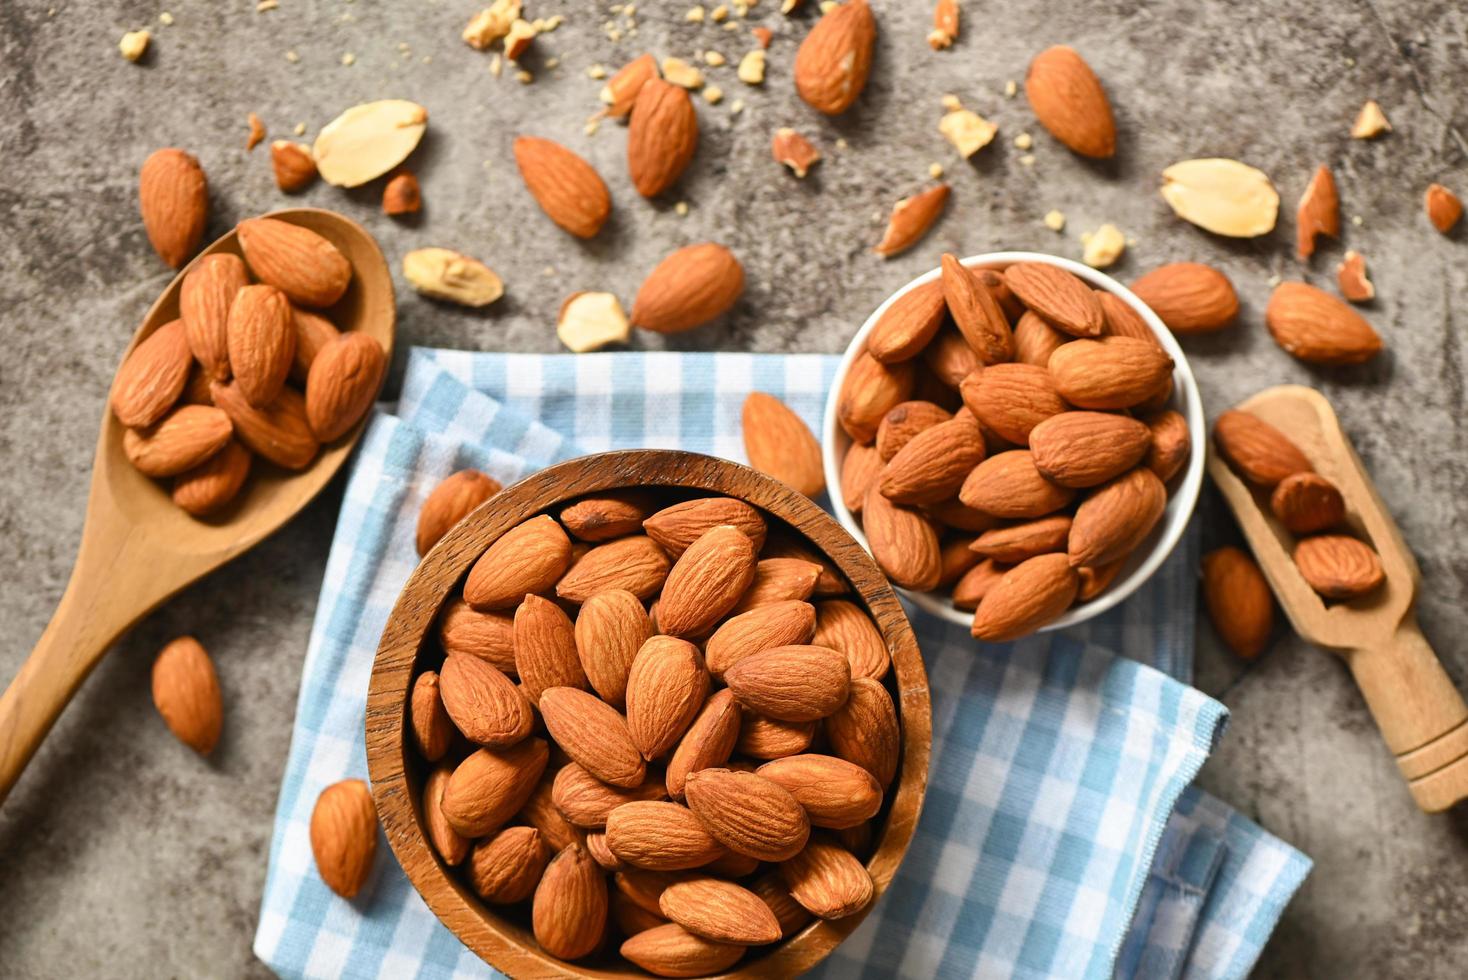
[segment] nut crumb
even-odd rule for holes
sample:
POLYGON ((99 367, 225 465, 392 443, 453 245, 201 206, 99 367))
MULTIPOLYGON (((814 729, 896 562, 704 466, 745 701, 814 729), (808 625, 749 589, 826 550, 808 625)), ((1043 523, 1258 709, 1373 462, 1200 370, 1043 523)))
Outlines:
POLYGON ((839 3, 834 0, 822 0, 819 6, 822 15, 827 15, 839 7, 839 3))
POLYGON ((561 60, 557 57, 551 57, 546 59, 545 63, 545 68, 548 70, 553 70, 559 66, 561 60))
POLYGON ((522 19, 516 19, 511 25, 503 41, 505 59, 515 63, 527 50, 537 35, 535 28, 529 22, 522 19))
POLYGON ((515 73, 515 80, 524 85, 531 84, 534 80, 534 76, 530 71, 521 69, 515 73))
POLYGON ((293 133, 298 136, 304 135, 308 129, 304 122, 298 122, 293 128, 293 133))
POLYGON ((966 159, 971 157, 981 149, 992 141, 997 131, 997 126, 970 110, 964 109, 957 109, 944 114, 939 123, 939 131, 960 153, 966 159))
POLYGON ((705 19, 705 10, 701 5, 697 5, 689 8, 685 14, 685 21, 692 23, 702 23, 705 19))
POLYGON ((720 52, 711 50, 704 54, 703 59, 706 65, 713 67, 721 67, 727 63, 725 58, 720 52))
POLYGON ((1361 108, 1351 130, 1350 134, 1353 138, 1367 140, 1374 138, 1386 132, 1391 132, 1392 128, 1378 103, 1373 100, 1368 100, 1361 108))
POLYGON ((1044 225, 1049 229, 1058 233, 1063 231, 1066 221, 1065 215, 1058 210, 1052 209, 1044 216, 1043 221, 1044 225))
POLYGON ((1018 89, 1017 81, 1010 79, 1006 81, 1004 88, 1004 93, 1007 98, 1013 98, 1017 95, 1018 89))
POLYGON ((821 159, 821 154, 805 137, 792 128, 782 127, 776 131, 771 144, 772 156, 777 162, 790 168, 797 178, 804 178, 811 167, 821 159))
POLYGON ((1108 223, 1103 225, 1094 232, 1082 235, 1084 246, 1083 262, 1094 268, 1106 268, 1114 264, 1125 250, 1126 242, 1124 235, 1115 225, 1108 223))
POLYGON ((250 112, 247 117, 247 123, 249 130, 246 147, 247 151, 253 150, 266 136, 266 129, 260 117, 255 112, 250 112))
POLYGON ((947 111, 952 112, 962 109, 962 103, 956 95, 949 93, 942 96, 941 101, 942 107, 947 111))
POLYGON ((592 115, 583 126, 583 131, 585 135, 593 137, 598 130, 603 117, 602 113, 599 112, 592 115))
POLYGON ((171 13, 167 11, 162 11, 159 16, 159 22, 165 26, 171 26, 175 23, 175 19, 171 13))
POLYGON ((680 201, 675 204, 674 211, 680 216, 685 216, 689 213, 690 207, 686 201, 680 201))
POLYGON ((127 61, 135 63, 141 59, 147 51, 151 38, 151 34, 147 29, 125 33, 120 40, 118 46, 120 53, 127 61))
POLYGON ((276 9, 278 6, 278 0, 259 0, 256 6, 257 13, 261 13, 276 9))
POLYGON ((300 58, 299 54, 293 50, 288 50, 285 55, 285 59, 290 63, 294 64, 299 62, 300 58))
POLYGON ((1351 216, 1350 220, 1352 225, 1358 227, 1362 226, 1364 224, 1364 220, 1362 216, 1358 214, 1351 216))
POLYGON ((594 64, 588 68, 586 73, 589 78, 596 80, 601 80, 606 78, 608 74, 607 69, 603 66, 599 64, 594 64))
POLYGON ((339 62, 344 66, 351 66, 355 64, 356 56, 351 52, 347 52, 342 54, 339 62))
POLYGON ((721 23, 728 19, 729 14, 729 10, 726 5, 720 4, 714 8, 710 13, 711 19, 717 23, 721 23))
POLYGON ((748 85, 758 85, 763 83, 766 69, 766 55, 764 49, 754 49, 745 54, 738 65, 737 76, 740 81, 748 85))
POLYGON ((1023 150, 1028 150, 1032 148, 1033 144, 1033 138, 1028 132, 1017 135, 1014 141, 1016 148, 1023 150))
POLYGON ((773 39, 773 32, 770 28, 762 26, 758 26, 751 29, 751 33, 758 41, 762 49, 768 49, 773 39))
POLYGON ((495 53, 492 57, 489 64, 488 69, 492 76, 498 78, 501 76, 503 68, 503 61, 502 57, 499 53, 495 53))
POLYGON ((944 173, 943 165, 937 162, 932 162, 928 168, 928 173, 931 178, 938 179, 942 177, 944 173))
POLYGON ((687 89, 699 89, 704 83, 704 78, 701 71, 684 60, 672 57, 663 59, 662 68, 664 78, 668 81, 687 89))
POLYGON ((745 105, 744 100, 736 98, 729 106, 729 111, 731 115, 737 115, 743 112, 745 105))
POLYGON ((1036 159, 1034 155, 1030 154, 1025 154, 1019 158, 1020 164, 1028 167, 1033 165, 1036 159))
POLYGON ((717 86, 708 86, 702 92, 704 99, 711 105, 717 105, 723 98, 723 90, 717 86))

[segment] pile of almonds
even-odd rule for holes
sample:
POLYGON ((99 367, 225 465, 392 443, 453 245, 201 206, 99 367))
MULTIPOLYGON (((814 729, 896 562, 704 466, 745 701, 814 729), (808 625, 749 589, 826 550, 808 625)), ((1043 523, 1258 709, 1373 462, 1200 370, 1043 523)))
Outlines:
POLYGON ((859 515, 874 558, 894 583, 919 592, 950 587, 955 607, 975 610, 972 632, 977 638, 994 641, 1021 637, 1104 591, 1163 515, 1171 482, 1188 458, 1191 443, 1185 418, 1170 408, 1173 362, 1144 321, 1123 300, 1047 263, 1018 263, 1003 270, 967 268, 953 255, 944 255, 940 277, 909 290, 886 308, 845 377, 837 405, 840 423, 853 442, 843 461, 841 493, 848 510, 859 515))
MULTIPOLYGON (((837 919, 862 911, 872 899, 875 886, 865 866, 886 792, 896 777, 902 742, 885 639, 834 567, 791 531, 743 501, 726 497, 668 498, 643 491, 612 491, 528 519, 498 538, 471 567, 461 594, 444 608, 437 631, 443 659, 430 658, 412 684, 409 711, 413 745, 427 767, 421 808, 433 849, 488 905, 526 907, 539 946, 562 960, 578 960, 618 941, 622 957, 659 976, 700 976, 725 970, 756 947, 790 936, 814 917, 837 919)), ((493 494, 492 485, 461 472, 432 494, 419 523, 420 550, 474 500, 493 494)), ((316 857, 329 884, 338 866, 363 866, 359 848, 345 855, 337 837, 325 832, 316 857)), ((321 822, 342 823, 353 791, 341 790, 321 822)))
MULTIPOLYGON (((369 409, 388 367, 384 350, 374 338, 358 332, 341 333, 319 310, 333 306, 345 294, 352 277, 351 264, 333 244, 311 230, 276 219, 256 218, 239 223, 237 233, 242 256, 220 251, 200 259, 182 279, 178 316, 143 339, 121 365, 109 395, 112 412, 125 427, 123 450, 133 465, 148 477, 172 481, 173 502, 194 516, 214 515, 235 499, 248 477, 253 454, 290 471, 308 467, 322 445, 344 436, 369 409)), ((144 169, 143 215, 149 228, 176 227, 150 210, 150 174, 177 187, 177 177, 161 177, 152 160, 144 169)), ((168 168, 188 163, 167 150, 168 168)))

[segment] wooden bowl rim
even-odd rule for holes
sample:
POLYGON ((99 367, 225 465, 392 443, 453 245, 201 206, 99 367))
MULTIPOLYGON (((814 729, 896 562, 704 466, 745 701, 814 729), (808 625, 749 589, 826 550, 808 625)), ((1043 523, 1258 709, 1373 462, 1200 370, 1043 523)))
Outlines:
POLYGON ((386 625, 372 669, 365 724, 369 775, 379 818, 396 859, 431 910, 466 946, 495 968, 515 977, 621 977, 646 975, 634 966, 608 970, 563 963, 518 936, 520 929, 486 908, 472 892, 450 875, 428 842, 423 828, 420 803, 408 777, 407 696, 418 654, 444 602, 490 543, 527 518, 588 494, 631 487, 679 488, 737 497, 782 520, 836 564, 881 630, 892 657, 902 731, 902 758, 882 837, 867 864, 875 885, 874 898, 862 912, 837 922, 817 920, 755 961, 722 975, 732 977, 792 975, 812 968, 861 923, 891 882, 913 836, 925 794, 932 733, 928 681, 917 641, 895 592, 870 557, 840 524, 811 500, 775 480, 738 463, 696 453, 671 450, 621 450, 580 457, 547 467, 506 488, 460 523, 424 557, 405 584, 386 625))

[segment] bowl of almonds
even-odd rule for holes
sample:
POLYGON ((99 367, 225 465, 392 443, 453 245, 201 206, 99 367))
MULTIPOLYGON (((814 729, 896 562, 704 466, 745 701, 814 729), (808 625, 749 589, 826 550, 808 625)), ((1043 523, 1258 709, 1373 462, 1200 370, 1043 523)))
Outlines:
POLYGON ((1108 276, 1074 261, 1038 253, 1002 252, 961 259, 945 254, 940 267, 910 282, 881 305, 857 332, 838 370, 824 418, 824 464, 836 516, 870 551, 883 572, 921 609, 970 628, 977 639, 999 642, 1083 622, 1123 601, 1164 562, 1188 524, 1203 477, 1203 410, 1185 355, 1165 325, 1137 296, 1108 276))
POLYGON ((792 976, 815 965, 855 927, 890 883, 911 839, 925 790, 931 733, 926 675, 916 641, 891 586, 860 545, 818 506, 780 482, 735 463, 684 452, 643 450, 600 454, 557 464, 497 493, 434 544, 408 581, 386 626, 372 674, 367 713, 368 763, 378 815, 399 862, 434 913, 475 953, 509 976, 792 976))

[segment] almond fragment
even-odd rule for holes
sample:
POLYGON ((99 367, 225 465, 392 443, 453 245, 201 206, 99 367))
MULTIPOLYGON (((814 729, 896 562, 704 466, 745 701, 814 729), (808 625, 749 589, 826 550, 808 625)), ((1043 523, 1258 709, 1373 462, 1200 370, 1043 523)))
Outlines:
POLYGON ((1276 222, 1279 203, 1278 195, 1265 173, 1238 161, 1222 158, 1203 158, 1177 163, 1164 170, 1161 194, 1179 217, 1216 234, 1231 237, 1257 237, 1272 231, 1276 222))
POLYGON ((1066 46, 1054 46, 1041 52, 1030 62, 1025 82, 1025 93, 1037 118, 1054 137, 1078 154, 1093 158, 1111 158, 1115 152, 1116 133, 1110 103, 1095 73, 1075 50, 1066 46))
POLYGON ((788 166, 797 178, 804 178, 811 167, 822 159, 820 152, 800 133, 790 127, 782 127, 775 132, 770 149, 776 162, 788 166))
POLYGON ((764 48, 756 48, 742 56, 737 67, 737 76, 744 84, 753 86, 762 84, 764 80, 766 67, 766 54, 764 48))
POLYGON ((1271 334, 1282 349, 1293 356, 1306 362, 1329 365, 1350 365, 1363 363, 1377 355, 1383 347, 1382 339, 1366 320, 1346 304, 1315 287, 1303 282, 1283 282, 1276 287, 1265 309, 1265 320, 1271 334))
POLYGON ((1343 296, 1348 300, 1355 303, 1367 303, 1376 297, 1374 285, 1368 277, 1364 257, 1358 251, 1348 250, 1337 267, 1337 279, 1339 288, 1343 296))
POLYGON ((896 504, 882 494, 878 484, 869 490, 862 509, 862 526, 874 559, 888 577, 900 586, 920 591, 928 591, 935 587, 942 573, 941 555, 937 531, 932 522, 919 512, 896 504))
POLYGON ((308 148, 303 145, 286 140, 274 140, 271 144, 271 158, 273 172, 278 188, 285 193, 295 193, 307 187, 317 177, 317 168, 308 148))
POLYGON ((1175 334, 1187 335, 1218 330, 1231 324, 1238 314, 1239 302, 1232 283, 1222 272, 1201 263, 1179 262, 1159 267, 1134 281, 1130 287, 1175 334))
POLYGON ((172 498, 175 504, 196 517, 210 516, 219 512, 235 498, 248 476, 251 464, 251 453, 232 438, 222 450, 200 464, 178 475, 173 483, 172 498))
POLYGON ((1155 473, 1144 467, 1138 467, 1096 488, 1077 508, 1068 539, 1067 550, 1073 567, 1105 565, 1118 560, 1135 550, 1150 533, 1162 516, 1167 500, 1166 489, 1155 473))
POLYGON ((421 188, 416 177, 412 172, 400 169, 384 186, 382 198, 382 212, 390 216, 398 216, 420 212, 422 204, 421 188))
POLYGON ((881 241, 874 247, 874 251, 884 258, 890 258, 912 247, 922 239, 942 212, 950 192, 950 187, 944 182, 913 195, 900 199, 894 206, 881 241))
POLYGON ((160 652, 153 663, 151 677, 153 702, 174 737, 202 755, 210 755, 218 741, 222 726, 223 704, 216 673, 208 653, 194 637, 182 636, 168 643, 160 652))
POLYGON ((780 874, 795 900, 812 913, 823 919, 840 919, 857 913, 871 902, 875 888, 869 872, 854 855, 834 843, 820 839, 813 839, 800 853, 780 866, 780 874))
POLYGON ((639 288, 631 314, 632 324, 659 333, 680 333, 701 325, 723 314, 733 306, 743 291, 745 279, 742 265, 728 249, 715 243, 701 243, 680 248, 665 258, 650 272, 639 288))
POLYGON ((503 282, 491 269, 477 260, 449 249, 433 247, 417 249, 406 253, 403 258, 403 274, 413 288, 424 295, 472 307, 483 307, 499 299, 504 293, 503 282))
POLYGON ((696 113, 686 90, 678 85, 653 77, 647 79, 640 89, 631 112, 627 143, 628 172, 639 194, 646 198, 654 198, 671 188, 692 158, 697 146, 699 131, 696 113))
POLYGON ((309 466, 320 446, 312 433, 307 419, 304 398, 290 387, 284 387, 271 405, 258 409, 252 407, 234 383, 226 385, 214 381, 209 388, 213 404, 224 411, 233 427, 234 435, 251 451, 286 469, 299 471, 309 466))
POLYGON ((336 303, 346 291, 352 276, 351 263, 330 241, 308 228, 273 218, 253 218, 240 222, 237 228, 238 239, 249 269, 264 283, 276 287, 295 303, 311 307, 328 307, 336 303))
POLYGON ((188 379, 191 363, 186 324, 179 319, 162 325, 137 345, 121 366, 113 383, 110 400, 113 413, 124 426, 145 427, 157 422, 177 403, 188 379))
POLYGON ((359 779, 346 779, 326 787, 318 797, 311 815, 309 833, 313 855, 321 879, 335 892, 347 900, 356 896, 370 874, 377 843, 377 821, 375 807, 368 786, 359 779))
POLYGON ((197 250, 203 235, 208 209, 207 179, 196 157, 180 149, 167 147, 156 151, 145 160, 139 175, 139 205, 146 233, 156 253, 172 268, 180 268, 197 250))
POLYGON ((1304 454, 1283 432, 1254 415, 1238 410, 1227 410, 1216 419, 1213 432, 1215 444, 1220 454, 1247 480, 1261 487, 1271 488, 1292 474, 1313 471, 1313 466, 1304 454))
POLYGON ((928 44, 934 51, 949 48, 958 36, 960 15, 957 0, 937 0, 933 14, 934 26, 927 37, 928 44))
POLYGON ((1071 605, 1078 590, 1078 576, 1065 554, 1047 554, 1032 558, 1013 567, 991 586, 978 606, 971 630, 975 638, 992 642, 1010 641, 1029 634, 1057 617, 1071 605))
POLYGON ((742 409, 741 425, 746 453, 752 467, 783 482, 800 493, 813 498, 825 491, 825 480, 819 444, 804 421, 776 397, 760 392, 754 392, 747 396, 742 409))
POLYGON ((511 23, 510 28, 503 41, 505 59, 512 63, 518 62, 525 54, 539 32, 532 23, 521 18, 517 18, 511 23))
POLYGON ((1316 473, 1307 471, 1293 474, 1280 481, 1271 496, 1270 507, 1275 516, 1291 533, 1302 535, 1327 530, 1340 524, 1345 516, 1344 498, 1332 482, 1316 473))
POLYGON ((1109 268, 1119 260, 1126 247, 1126 238, 1122 231, 1113 224, 1107 222, 1093 232, 1083 233, 1082 240, 1084 245, 1083 260, 1086 265, 1096 269, 1109 268))
POLYGON ((799 853, 809 839, 810 825, 805 811, 789 792, 777 784, 754 773, 711 768, 689 774, 685 782, 685 792, 689 806, 713 837, 730 850, 764 861, 785 861, 799 853))
POLYGON ((1428 187, 1424 196, 1424 208, 1429 219, 1435 228, 1444 235, 1449 234, 1459 221, 1463 213, 1463 206, 1457 195, 1443 185, 1435 183, 1428 187))
POLYGON ((624 941, 619 950, 621 956, 654 975, 672 977, 705 976, 720 973, 733 966, 744 954, 745 946, 718 942, 693 934, 674 922, 643 930, 624 941))
POLYGON ((575 292, 564 301, 559 313, 557 323, 557 336, 566 347, 576 353, 598 350, 609 345, 625 343, 630 335, 630 323, 617 297, 611 292, 575 292))
POLYGON ((548 863, 554 854, 543 835, 535 827, 511 826, 474 844, 470 864, 470 881, 476 894, 489 904, 511 904, 523 902, 534 894, 548 863))
POLYGON ((521 0, 496 0, 491 6, 482 10, 472 18, 462 33, 462 38, 468 45, 477 50, 486 50, 496 41, 507 35, 513 22, 520 17, 521 0))
POLYGON ((546 952, 563 960, 573 960, 592 953, 601 942, 605 930, 608 907, 607 886, 602 872, 580 844, 572 843, 551 860, 535 890, 532 908, 532 929, 536 940, 546 952))
POLYGON ((1339 197, 1334 178, 1328 167, 1321 165, 1315 171, 1297 208, 1297 254, 1301 260, 1307 260, 1315 250, 1316 238, 1320 235, 1338 238, 1340 230, 1339 197))
POLYGON ((227 253, 214 253, 200 258, 184 277, 179 296, 180 317, 186 330, 188 347, 212 380, 227 380, 231 371, 228 348, 228 319, 231 308, 240 293, 248 284, 248 274, 241 257, 227 253))
POLYGON ((1371 139, 1385 132, 1390 132, 1392 128, 1378 103, 1373 100, 1368 100, 1361 108, 1351 129, 1350 134, 1353 139, 1371 139))
POLYGON ((1379 557, 1369 545, 1355 538, 1340 534, 1322 534, 1300 540, 1295 549, 1294 558, 1299 571, 1311 588, 1323 597, 1335 600, 1349 600, 1373 591, 1384 581, 1384 573, 1379 557))
POLYGON ((424 555, 449 531, 479 506, 502 488, 497 480, 475 469, 463 469, 452 474, 434 487, 420 508, 415 539, 417 554, 424 555))
POLYGON ((614 118, 625 118, 631 111, 639 93, 646 81, 659 77, 659 69, 656 59, 650 54, 644 54, 622 68, 611 77, 601 91, 600 99, 607 107, 605 113, 614 118))
POLYGON ((798 48, 793 70, 797 92, 807 104, 825 114, 836 115, 846 111, 860 95, 867 82, 876 35, 876 25, 867 0, 848 0, 820 18, 798 48))
POLYGON ((381 100, 350 107, 321 129, 312 147, 312 153, 321 177, 334 186, 357 187, 385 174, 397 167, 413 152, 426 130, 428 115, 425 107, 406 100, 381 100))
POLYGON ((938 127, 940 133, 966 159, 970 158, 992 141, 998 130, 998 126, 973 111, 961 107, 947 112, 941 117, 938 127))

